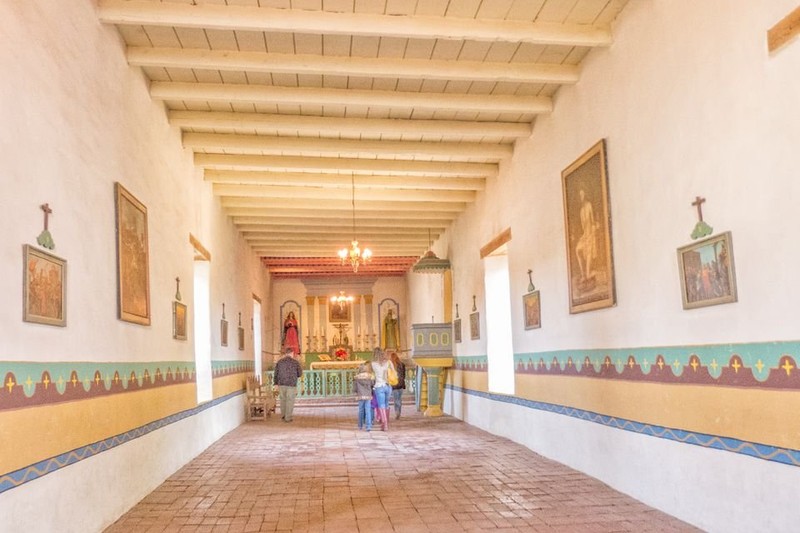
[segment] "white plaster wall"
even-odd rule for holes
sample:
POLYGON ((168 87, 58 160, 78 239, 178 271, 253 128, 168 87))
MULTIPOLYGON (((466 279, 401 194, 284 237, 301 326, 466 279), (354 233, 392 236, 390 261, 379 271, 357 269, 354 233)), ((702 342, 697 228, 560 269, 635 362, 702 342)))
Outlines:
MULTIPOLYGON (((512 302, 514 353, 576 349, 796 340, 800 283, 793 267, 800 258, 794 234, 800 222, 798 209, 797 148, 800 144, 800 43, 796 41, 771 56, 766 51, 766 30, 795 8, 796 2, 652 0, 629 3, 614 29, 614 45, 591 52, 583 65, 579 84, 559 90, 552 115, 537 119, 531 138, 518 141, 513 159, 501 166, 500 176, 488 183, 486 192, 452 227, 450 254, 456 279, 454 300, 461 306, 465 341, 456 347, 458 355, 486 355, 485 338, 470 342, 465 308, 475 293, 483 316, 483 268, 477 250, 508 225, 513 229, 509 250, 512 302), (614 254, 618 305, 613 308, 574 315, 568 313, 567 275, 560 172, 601 138, 607 139, 614 254), (676 248, 689 243, 697 212, 690 204, 697 195, 707 198, 703 213, 716 232, 732 230, 739 303, 683 311, 681 304, 676 248), (528 267, 542 295, 542 329, 523 330, 521 296, 526 292, 528 267)), ((669 513, 713 531, 793 531, 800 517, 790 498, 796 498, 800 470, 731 453, 703 449, 484 400, 448 392, 446 409, 471 423, 526 444, 534 450, 586 472, 669 513)))
POLYGON ((800 514, 796 504, 797 489, 800 485, 800 469, 790 466, 615 429, 578 419, 448 390, 445 391, 445 410, 479 428, 522 444, 542 455, 582 471, 647 504, 711 532, 749 533, 755 531, 796 532, 800 514))
MULTIPOLYGON (((176 276, 180 276, 183 299, 192 313, 193 250, 187 237, 191 231, 211 253, 212 359, 252 359, 252 294, 269 299, 268 275, 244 243, 193 165, 191 153, 182 148, 179 130, 169 127, 162 104, 150 100, 145 79, 138 69, 127 67, 123 45, 114 27, 99 25, 92 0, 66 0, 58 2, 0 2, 0 62, 4 73, 0 86, 0 293, 7 295, 0 309, 1 361, 66 361, 133 362, 167 360, 194 361, 191 319, 188 341, 173 340, 171 310, 176 276), (117 180, 148 207, 152 326, 135 325, 117 320, 114 185, 117 180), (67 327, 61 328, 22 322, 22 244, 33 244, 42 228, 41 204, 47 202, 55 210, 49 226, 56 244, 55 254, 67 260, 67 327), (222 301, 226 302, 232 342, 228 348, 219 347, 219 321, 222 301), (240 310, 247 335, 245 352, 236 350, 235 317, 240 310)), ((0 515, 5 523, 20 524, 20 530, 39 531, 65 530, 88 531, 104 526, 216 439, 243 421, 242 399, 237 397, 195 416, 0 495, 0 515)), ((269 321, 269 306, 264 307, 264 319, 269 321)))
POLYGON ((102 453, 90 460, 84 460, 6 492, 0 498, 0 515, 4 519, 0 531, 12 532, 49 533, 56 531, 67 533, 83 533, 102 530, 151 492, 169 476, 225 434, 243 422, 244 414, 244 396, 236 396, 214 407, 102 453))

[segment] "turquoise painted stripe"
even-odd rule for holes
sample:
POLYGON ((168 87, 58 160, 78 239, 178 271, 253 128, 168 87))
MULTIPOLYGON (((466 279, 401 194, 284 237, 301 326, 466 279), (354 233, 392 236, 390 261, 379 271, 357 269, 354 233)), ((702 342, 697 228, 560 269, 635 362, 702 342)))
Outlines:
MULTIPOLYGON (((650 373, 658 355, 664 357, 666 363, 670 365, 675 375, 680 376, 689 364, 689 358, 693 355, 697 356, 713 378, 719 377, 733 355, 739 355, 744 366, 751 369, 756 380, 763 382, 769 377, 770 369, 778 367, 782 356, 789 355, 796 360, 800 359, 800 341, 782 341, 761 343, 721 344, 624 348, 575 349, 522 353, 514 354, 514 366, 543 360, 547 369, 551 369, 554 358, 562 370, 566 368, 567 361, 570 357, 575 367, 580 372, 587 356, 598 373, 606 356, 610 358, 618 372, 622 372, 629 356, 633 356, 645 375, 650 373)), ((487 363, 489 357, 485 355, 455 356, 455 364, 473 364, 487 363)))
POLYGON ((174 423, 216 406, 237 396, 244 394, 244 391, 236 391, 198 406, 154 421, 126 432, 64 453, 44 460, 12 472, 0 475, 0 494, 73 464, 92 457, 174 423))
POLYGON ((605 415, 571 407, 525 399, 513 396, 508 396, 473 390, 447 384, 445 387, 453 391, 494 401, 567 416, 617 429, 702 447, 745 455, 760 459, 793 466, 800 466, 800 450, 783 448, 726 437, 693 432, 680 429, 663 427, 605 415))
MULTIPOLYGON (((123 388, 127 389, 130 376, 134 372, 140 385, 146 370, 153 380, 158 369, 165 375, 169 369, 173 374, 178 373, 195 374, 195 362, 189 361, 112 362, 70 362, 66 361, 50 362, 26 362, 0 361, 0 380, 9 372, 15 375, 26 397, 32 396, 45 371, 50 374, 50 378, 59 394, 63 394, 74 370, 77 375, 77 379, 82 385, 85 392, 89 391, 96 372, 100 372, 105 388, 109 390, 115 372, 119 373, 123 388)), ((252 368, 254 364, 252 360, 213 360, 212 371, 224 371, 252 368)))

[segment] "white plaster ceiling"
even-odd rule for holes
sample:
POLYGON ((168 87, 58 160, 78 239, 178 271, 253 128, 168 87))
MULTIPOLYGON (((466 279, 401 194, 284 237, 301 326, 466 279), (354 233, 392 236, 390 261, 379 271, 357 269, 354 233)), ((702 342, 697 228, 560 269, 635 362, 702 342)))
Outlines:
POLYGON ((499 162, 512 155, 516 139, 528 136, 537 116, 552 112, 554 94, 561 85, 578 82, 581 61, 592 48, 612 44, 611 24, 628 0, 98 0, 98 16, 103 23, 116 24, 126 44, 129 64, 141 67, 149 80, 152 99, 164 101, 170 122, 183 130, 183 144, 195 152, 195 160, 241 233, 275 276, 298 277, 353 272, 336 268, 335 253, 354 237, 352 181, 355 185, 355 237, 376 254, 370 275, 399 274, 428 249, 429 235, 435 240, 497 174, 499 162))

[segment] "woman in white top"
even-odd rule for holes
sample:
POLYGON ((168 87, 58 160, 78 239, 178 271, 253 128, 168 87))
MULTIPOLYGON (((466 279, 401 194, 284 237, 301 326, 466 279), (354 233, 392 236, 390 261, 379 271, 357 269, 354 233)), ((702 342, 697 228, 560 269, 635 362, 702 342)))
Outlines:
POLYGON ((388 403, 392 388, 388 383, 388 371, 389 367, 396 370, 385 352, 380 348, 375 348, 373 354, 372 369, 375 376, 375 385, 374 389, 378 405, 377 414, 377 421, 381 422, 382 431, 388 431, 388 426, 389 412, 388 403))

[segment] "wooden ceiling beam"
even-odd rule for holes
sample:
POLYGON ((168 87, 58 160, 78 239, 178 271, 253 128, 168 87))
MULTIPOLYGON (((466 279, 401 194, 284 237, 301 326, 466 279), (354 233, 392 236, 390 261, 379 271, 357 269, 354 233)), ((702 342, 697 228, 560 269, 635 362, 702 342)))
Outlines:
POLYGON ((294 155, 335 156, 346 157, 360 154, 364 156, 406 156, 437 157, 460 161, 479 160, 498 161, 513 155, 513 144, 461 142, 427 142, 339 139, 230 134, 199 133, 183 132, 183 146, 198 151, 244 154, 280 155, 288 152, 294 155))
MULTIPOLYGON (((314 199, 322 201, 322 208, 327 202, 339 200, 346 201, 351 200, 352 191, 338 188, 278 186, 259 185, 223 184, 213 184, 213 194, 223 197, 236 197, 260 199, 262 198, 279 199, 307 200, 314 199)), ((395 190, 375 189, 359 189, 355 195, 359 203, 375 201, 392 201, 400 203, 409 202, 471 202, 475 200, 476 191, 452 190, 420 190, 412 189, 399 191, 395 190)))
POLYGON ((208 129, 231 132, 249 129, 265 129, 274 130, 279 134, 297 134, 310 136, 363 135, 380 135, 385 134, 418 136, 422 135, 469 138, 479 140, 486 137, 505 137, 524 138, 531 135, 531 123, 461 121, 450 120, 379 119, 324 117, 235 112, 169 110, 169 119, 171 124, 183 128, 208 129))
MULTIPOLYGON (((246 239, 253 236, 274 235, 284 236, 310 233, 335 237, 352 235, 352 222, 350 227, 325 225, 313 226, 275 225, 270 226, 250 225, 238 225, 238 229, 246 239)), ((368 226, 357 224, 358 230, 373 235, 390 235, 407 236, 411 235, 428 237, 428 228, 432 239, 437 239, 444 229, 443 227, 432 228, 392 226, 368 226)))
POLYGON ((136 66, 234 71, 322 75, 357 76, 376 78, 395 78, 530 83, 575 84, 579 78, 578 67, 573 65, 526 63, 502 63, 494 62, 409 59, 384 57, 374 58, 271 53, 243 51, 139 47, 127 47, 127 57, 129 64, 136 66))
MULTIPOLYGON (((223 171, 207 169, 204 174, 205 181, 217 184, 237 184, 324 187, 350 190, 352 185, 350 176, 331 174, 307 173, 289 173, 246 171, 223 171)), ((485 179, 478 177, 437 177, 365 175, 353 176, 356 190, 373 188, 384 189, 463 190, 478 191, 485 189, 485 179)))
POLYGON ((218 102, 254 105, 258 104, 321 105, 338 105, 370 108, 409 109, 437 111, 446 110, 468 113, 473 112, 537 114, 551 113, 553 105, 551 98, 540 96, 483 95, 379 90, 367 90, 235 84, 155 81, 150 84, 150 97, 159 100, 174 100, 188 102, 218 102))
POLYGON ((454 17, 402 16, 362 13, 346 13, 244 6, 158 2, 138 0, 99 0, 98 15, 101 22, 122 25, 148 25, 242 31, 255 31, 389 37, 416 39, 440 39, 530 43, 541 45, 585 46, 609 46, 612 41, 610 30, 586 24, 566 24, 500 20, 480 20, 454 17))
MULTIPOLYGON (((284 198, 223 197, 219 199, 224 208, 245 207, 270 209, 290 206, 297 209, 313 209, 319 211, 340 211, 343 218, 352 219, 352 205, 351 200, 328 200, 324 201, 317 199, 300 199, 288 201, 284 198)), ((465 202, 406 201, 399 202, 394 200, 382 201, 363 202, 363 205, 356 202, 356 212, 364 213, 370 211, 404 211, 461 212, 467 207, 465 202)))
MULTIPOLYGON (((233 223, 237 225, 271 225, 314 226, 337 227, 346 223, 352 224, 352 215, 348 218, 343 216, 341 212, 309 211, 300 212, 294 215, 286 215, 285 210, 271 209, 267 210, 252 208, 226 208, 226 214, 233 217, 233 223), (242 212, 238 214, 232 212, 242 212)), ((460 214, 455 212, 402 211, 392 212, 375 212, 362 213, 357 212, 355 218, 358 224, 364 224, 368 227, 415 227, 436 229, 445 227, 460 214)), ((297 209, 289 208, 288 211, 297 212, 297 209)))
POLYGON ((405 175, 431 175, 461 177, 469 176, 486 177, 495 177, 498 172, 498 165, 494 163, 424 161, 379 159, 341 158, 306 157, 298 156, 277 156, 210 154, 194 153, 194 161, 197 166, 221 170, 254 170, 295 171, 304 170, 316 172, 331 172, 335 174, 348 174, 353 173, 366 174, 405 175))

